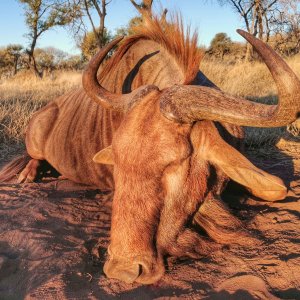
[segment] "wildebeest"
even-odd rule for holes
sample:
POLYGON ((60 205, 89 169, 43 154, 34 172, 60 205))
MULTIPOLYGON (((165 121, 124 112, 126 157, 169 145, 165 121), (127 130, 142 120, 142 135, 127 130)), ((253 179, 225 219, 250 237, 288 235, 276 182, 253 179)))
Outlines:
POLYGON ((254 47, 268 67, 277 85, 280 101, 278 105, 270 106, 231 96, 221 91, 198 71, 201 54, 197 47, 197 38, 184 33, 181 23, 165 24, 163 29, 155 17, 141 28, 137 35, 125 39, 115 54, 97 77, 99 67, 108 53, 122 39, 117 39, 106 46, 92 59, 83 75, 83 88, 58 98, 36 113, 30 121, 26 135, 27 157, 17 160, 5 168, 0 176, 2 180, 7 179, 18 170, 22 169, 25 161, 30 160, 20 174, 19 181, 35 180, 39 163, 46 160, 64 176, 74 181, 105 188, 114 186, 111 232, 111 241, 108 251, 109 257, 104 267, 107 276, 128 282, 153 283, 164 274, 163 256, 167 255, 198 257, 209 253, 217 245, 210 240, 202 237, 189 224, 201 225, 212 239, 220 243, 232 242, 231 230, 237 230, 241 224, 228 211, 220 200, 220 196, 230 178, 247 188, 253 194, 270 202, 285 198, 287 190, 281 179, 260 170, 238 151, 243 132, 240 126, 273 127, 287 125, 296 119, 300 107, 299 100, 300 82, 284 61, 268 46, 245 32, 239 31, 254 47))

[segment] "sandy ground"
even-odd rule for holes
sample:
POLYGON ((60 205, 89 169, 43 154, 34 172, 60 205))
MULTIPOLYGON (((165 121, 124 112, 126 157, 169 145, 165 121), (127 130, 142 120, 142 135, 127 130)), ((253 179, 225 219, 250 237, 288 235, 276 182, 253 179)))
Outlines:
POLYGON ((0 299, 225 299, 300 299, 300 171, 300 149, 297 145, 292 148, 273 152, 249 153, 260 167, 272 173, 281 176, 290 186, 289 196, 283 201, 274 203, 264 202, 249 196, 233 186, 224 194, 224 199, 232 209, 233 213, 243 220, 245 225, 251 233, 263 241, 262 246, 253 248, 227 247, 214 253, 209 257, 197 260, 177 260, 171 257, 166 260, 167 273, 156 285, 144 286, 136 284, 128 285, 115 280, 110 280, 105 277, 102 270, 109 238, 111 203, 112 194, 72 183, 66 180, 48 179, 38 183, 24 184, 0 184, 0 299))

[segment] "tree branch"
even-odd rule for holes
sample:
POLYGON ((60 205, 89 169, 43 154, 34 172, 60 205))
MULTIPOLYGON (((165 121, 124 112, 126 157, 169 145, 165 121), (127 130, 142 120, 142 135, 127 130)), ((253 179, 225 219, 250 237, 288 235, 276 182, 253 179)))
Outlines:
POLYGON ((87 0, 84 0, 85 9, 88 17, 92 26, 93 30, 94 33, 96 37, 98 37, 98 33, 93 21, 93 20, 89 11, 87 0))

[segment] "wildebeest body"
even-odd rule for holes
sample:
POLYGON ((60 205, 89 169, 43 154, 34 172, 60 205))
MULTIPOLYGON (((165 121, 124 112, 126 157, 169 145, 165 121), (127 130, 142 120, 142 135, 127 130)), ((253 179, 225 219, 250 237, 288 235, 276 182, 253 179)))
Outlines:
POLYGON ((300 85, 294 74, 276 53, 263 43, 246 34, 242 33, 256 48, 266 62, 273 75, 278 86, 282 103, 276 106, 267 106, 236 98, 220 91, 198 71, 200 56, 196 38, 190 39, 184 35, 181 24, 169 24, 164 30, 156 19, 149 21, 140 35, 127 39, 97 77, 97 70, 107 54, 121 39, 111 42, 92 59, 83 75, 83 90, 75 91, 56 100, 34 116, 27 131, 26 142, 28 152, 33 158, 20 175, 20 181, 34 178, 39 160, 45 159, 63 175, 75 181, 95 185, 101 188, 112 187, 112 167, 103 164, 114 164, 113 175, 115 189, 112 213, 111 243, 108 249, 109 257, 103 269, 107 276, 129 282, 154 283, 164 274, 163 258, 166 254, 195 257, 208 254, 219 245, 199 236, 192 223, 202 226, 211 238, 218 243, 243 243, 246 235, 240 229, 241 223, 232 216, 220 200, 221 194, 229 178, 243 185, 255 195, 269 201, 283 199, 287 192, 282 180, 257 168, 238 151, 243 132, 236 124, 255 126, 273 126, 293 120, 299 107, 295 92, 300 85), (254 111, 248 112, 250 106, 254 111), (236 238, 239 232, 241 239, 236 238))
MULTIPOLYGON (((95 164, 92 160, 95 153, 111 144, 114 131, 118 128, 122 119, 122 113, 108 110, 98 105, 88 97, 82 88, 60 97, 35 114, 29 124, 26 135, 26 144, 29 155, 33 158, 40 160, 45 159, 64 176, 74 181, 92 185, 102 188, 112 188, 113 184, 112 177, 112 168, 108 166, 95 164)), ((101 80, 102 85, 112 92, 119 93, 127 93, 142 85, 149 84, 155 84, 161 89, 168 87, 176 83, 183 83, 184 75, 182 70, 164 48, 152 41, 144 39, 139 39, 134 43, 130 43, 121 60, 106 72, 101 80)))

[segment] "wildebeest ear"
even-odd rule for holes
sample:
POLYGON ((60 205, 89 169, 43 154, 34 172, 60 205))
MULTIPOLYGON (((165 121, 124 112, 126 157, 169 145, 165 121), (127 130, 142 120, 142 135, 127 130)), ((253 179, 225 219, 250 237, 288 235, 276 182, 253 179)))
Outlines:
POLYGON ((102 164, 114 165, 113 154, 112 150, 112 146, 111 145, 106 148, 103 149, 94 155, 93 160, 95 163, 102 164))
POLYGON ((286 196, 287 190, 282 180, 277 177, 267 173, 253 165, 248 159, 237 150, 227 143, 223 139, 219 134, 218 131, 212 122, 203 122, 203 124, 198 125, 200 136, 196 141, 193 133, 191 137, 193 144, 196 143, 196 147, 199 157, 206 159, 217 168, 222 170, 228 177, 244 186, 254 195, 265 200, 270 201, 283 200, 286 196))

